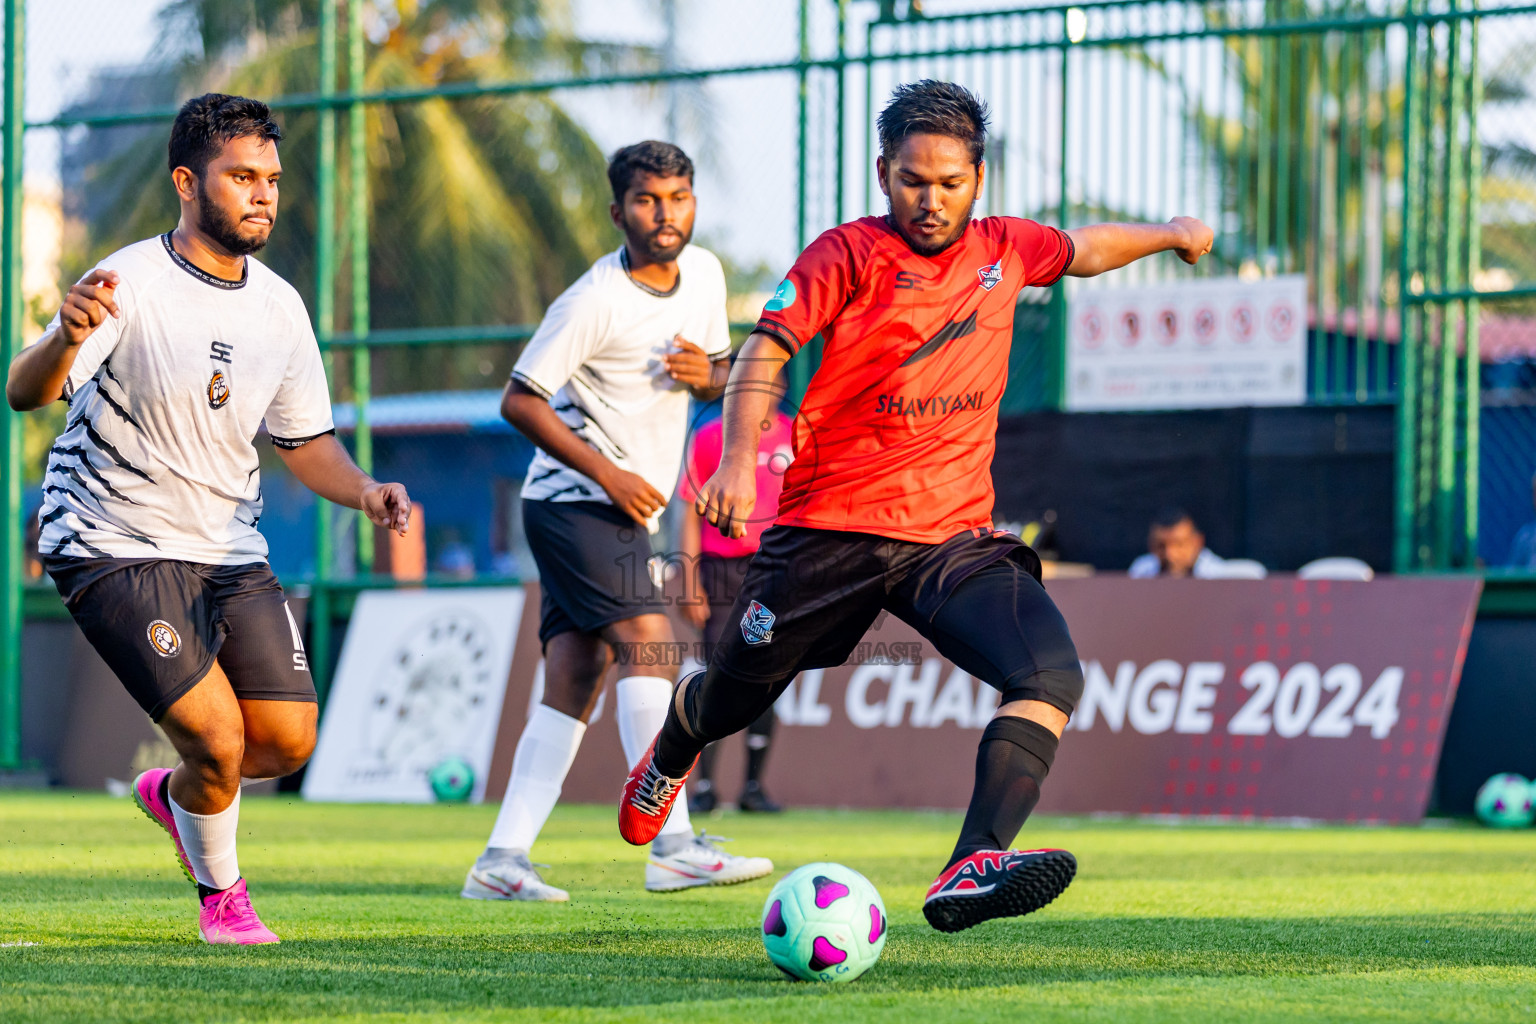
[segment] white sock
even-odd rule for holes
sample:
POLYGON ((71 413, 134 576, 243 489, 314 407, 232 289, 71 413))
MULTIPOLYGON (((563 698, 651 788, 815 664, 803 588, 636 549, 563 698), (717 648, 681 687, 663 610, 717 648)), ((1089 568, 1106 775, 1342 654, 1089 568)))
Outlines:
MULTIPOLYGON (((627 763, 633 769, 661 729, 673 694, 674 684, 665 679, 652 676, 631 676, 619 680, 615 687, 618 721, 621 740, 627 763)), ((687 806, 686 789, 680 789, 672 810, 659 835, 669 836, 693 832, 687 806)))
POLYGON ((540 703, 530 717, 516 747, 509 784, 486 848, 530 850, 559 798, 564 780, 587 728, 585 723, 540 703))
POLYGON ((182 845, 195 878, 201 884, 217 890, 227 889, 240 879, 236 850, 240 794, 237 788, 233 801, 227 808, 214 814, 200 815, 185 810, 171 797, 169 802, 182 845))

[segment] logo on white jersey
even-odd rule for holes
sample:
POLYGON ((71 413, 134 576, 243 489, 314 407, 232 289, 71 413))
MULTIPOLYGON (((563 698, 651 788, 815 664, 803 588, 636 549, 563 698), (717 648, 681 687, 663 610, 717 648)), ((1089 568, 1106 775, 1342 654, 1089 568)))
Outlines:
POLYGON ((211 408, 216 409, 222 408, 228 401, 230 392, 227 380, 222 371, 215 369, 211 377, 207 389, 208 402, 211 408))
POLYGON ((151 622, 146 630, 149 641, 158 654, 164 657, 173 657, 179 654, 182 645, 179 635, 171 625, 165 621, 157 619, 151 622))
POLYGON ((772 628, 775 621, 775 615, 763 605, 754 599, 750 603, 741 620, 741 628, 744 638, 749 645, 759 645, 771 642, 773 635, 772 628))

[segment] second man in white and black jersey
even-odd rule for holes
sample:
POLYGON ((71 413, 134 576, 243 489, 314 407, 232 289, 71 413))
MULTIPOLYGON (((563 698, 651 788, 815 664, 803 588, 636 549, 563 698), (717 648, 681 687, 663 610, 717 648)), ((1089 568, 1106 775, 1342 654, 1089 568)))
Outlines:
MULTIPOLYGON (((677 666, 664 658, 634 657, 648 647, 669 649, 674 637, 646 567, 652 552, 648 537, 678 480, 687 439, 690 398, 718 398, 726 379, 730 352, 724 273, 716 256, 690 243, 695 211, 692 162, 678 147, 663 142, 644 142, 617 151, 609 165, 613 223, 624 235, 624 246, 600 259, 554 302, 517 361, 503 399, 503 415, 538 447, 522 491, 524 525, 539 571, 542 596, 540 635, 545 657, 543 694, 518 743, 506 797, 485 851, 469 872, 462 895, 469 898, 563 901, 568 893, 544 882, 530 864, 529 852, 558 797, 609 668, 617 660, 616 714, 626 758, 632 766, 645 751, 671 700, 677 666)), ((653 843, 645 872, 646 889, 656 891, 745 881, 771 872, 770 860, 727 855, 703 836, 695 836, 683 803, 653 843)))

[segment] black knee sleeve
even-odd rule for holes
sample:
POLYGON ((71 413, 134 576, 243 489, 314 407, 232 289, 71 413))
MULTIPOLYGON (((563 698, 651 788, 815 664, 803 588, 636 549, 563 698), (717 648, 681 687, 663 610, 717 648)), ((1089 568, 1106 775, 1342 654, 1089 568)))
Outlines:
POLYGON ((750 725, 771 708, 790 680, 775 685, 767 685, 742 681, 712 668, 691 678, 685 686, 683 705, 688 729, 700 742, 713 742, 742 730, 750 725))
POLYGON ((1003 740, 1016 746, 1039 763, 1031 766, 1030 774, 1037 777, 1037 781, 1043 780, 1053 763, 1059 744, 1059 738, 1042 724, 1015 716, 993 718, 984 730, 981 739, 982 745, 992 740, 1003 740))
POLYGON ((1084 688, 1084 678, 1080 665, 1067 668, 1047 669, 1035 672, 1022 679, 1009 679, 1000 696, 1000 704, 1021 700, 1035 700, 1047 703, 1057 708, 1069 716, 1074 713, 1081 699, 1084 688))

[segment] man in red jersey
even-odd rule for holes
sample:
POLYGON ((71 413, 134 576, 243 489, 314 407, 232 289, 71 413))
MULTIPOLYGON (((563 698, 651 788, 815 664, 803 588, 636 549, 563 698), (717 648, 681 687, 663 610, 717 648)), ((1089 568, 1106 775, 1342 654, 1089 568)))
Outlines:
POLYGON ((991 918, 1029 913, 1049 903, 1069 885, 1077 864, 1067 851, 1008 849, 1034 805, 1084 681, 1065 621, 1040 584, 1039 559, 1022 541, 992 529, 991 463, 1017 294, 1025 286, 1050 286, 1064 275, 1093 276, 1165 250, 1192 264, 1211 249, 1212 231, 1198 220, 1180 217, 1165 225, 1101 224, 1066 232, 1015 217, 970 218, 985 173, 986 105, 957 84, 926 81, 900 87, 878 119, 881 152, 876 169, 891 212, 832 228, 802 253, 739 354, 726 394, 721 467, 701 488, 696 508, 723 533, 739 537, 752 514, 758 430, 776 396, 773 382, 785 362, 818 333, 824 338, 824 354, 795 421, 795 447, 773 527, 765 532, 733 611, 741 626, 717 647, 708 668, 681 681, 661 731, 626 783, 620 806, 620 832, 633 844, 653 837, 705 744, 743 728, 774 701, 798 670, 841 665, 882 609, 908 622, 953 662, 1001 691, 1000 707, 980 739, 973 792, 956 849, 925 898, 925 917, 938 930, 957 931, 991 918))

